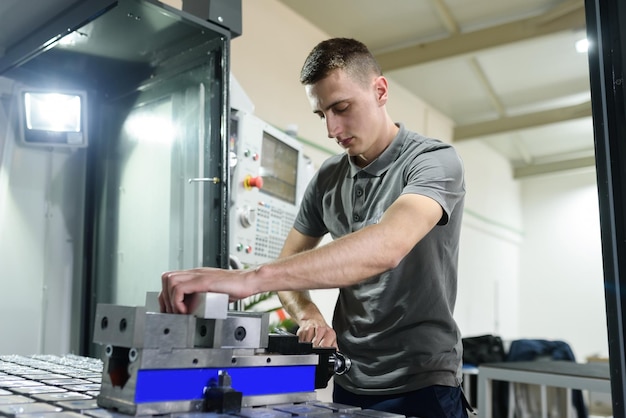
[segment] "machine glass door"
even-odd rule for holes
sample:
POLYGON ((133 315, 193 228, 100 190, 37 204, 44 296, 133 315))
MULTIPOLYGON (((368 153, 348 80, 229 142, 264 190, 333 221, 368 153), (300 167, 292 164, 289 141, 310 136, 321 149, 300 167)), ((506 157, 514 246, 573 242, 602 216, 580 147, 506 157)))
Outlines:
POLYGON ((99 211, 96 279, 98 295, 98 301, 133 306, 146 305, 146 293, 160 290, 162 273, 169 270, 190 268, 205 265, 221 267, 224 249, 220 243, 224 234, 222 206, 224 191, 221 136, 223 122, 221 104, 222 79, 210 70, 216 67, 212 61, 141 89, 136 97, 118 100, 107 105, 105 164, 101 167, 103 194, 99 211))

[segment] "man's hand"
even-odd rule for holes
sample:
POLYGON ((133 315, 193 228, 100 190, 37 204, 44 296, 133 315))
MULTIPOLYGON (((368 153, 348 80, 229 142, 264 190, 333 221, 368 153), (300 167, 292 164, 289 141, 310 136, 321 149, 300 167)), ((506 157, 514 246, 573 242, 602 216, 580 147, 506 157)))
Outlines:
POLYGON ((297 333, 300 342, 311 342, 313 346, 324 347, 332 347, 337 348, 336 333, 326 322, 318 307, 312 301, 307 291, 279 291, 278 295, 284 308, 299 326, 297 333))
POLYGON ((311 342, 314 347, 332 347, 337 348, 336 332, 324 322, 310 320, 300 321, 300 324, 297 333, 300 342, 311 342))
POLYGON ((251 289, 246 284, 246 270, 227 270, 215 268, 199 268, 188 270, 167 272, 162 274, 162 290, 158 297, 161 311, 167 313, 176 313, 187 314, 192 310, 194 301, 193 295, 200 292, 228 293, 230 301, 238 300, 251 295, 251 289))

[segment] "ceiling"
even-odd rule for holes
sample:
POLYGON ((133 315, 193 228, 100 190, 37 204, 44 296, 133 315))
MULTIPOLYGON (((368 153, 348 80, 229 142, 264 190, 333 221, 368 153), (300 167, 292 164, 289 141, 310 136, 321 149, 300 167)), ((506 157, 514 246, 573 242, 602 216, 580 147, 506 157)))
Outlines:
POLYGON ((508 159, 512 164, 516 178, 550 172, 594 166, 594 149, 587 54, 576 52, 575 42, 585 37, 584 0, 386 0, 383 8, 381 0, 278 0, 331 36, 356 38, 367 44, 379 61, 386 75, 453 120, 455 124, 454 141, 481 140, 508 159))
POLYGON ((2 0, 0 3, 0 56, 2 56, 12 45, 28 36, 34 29, 39 27, 47 22, 63 11, 72 4, 77 2, 77 0, 50 0, 38 3, 34 8, 32 3, 21 0, 2 0))
MULTIPOLYGON (((481 140, 511 161, 515 178, 595 165, 587 54, 576 52, 574 43, 585 36, 584 0, 384 0, 318 0, 314 1, 278 0, 331 36, 353 37, 366 43, 378 59, 386 75, 452 119, 455 124, 454 141, 481 140)), ((48 0, 35 6, 22 0, 1 0, 0 5, 0 57, 14 43, 27 37, 30 32, 73 4, 85 0, 48 0)))

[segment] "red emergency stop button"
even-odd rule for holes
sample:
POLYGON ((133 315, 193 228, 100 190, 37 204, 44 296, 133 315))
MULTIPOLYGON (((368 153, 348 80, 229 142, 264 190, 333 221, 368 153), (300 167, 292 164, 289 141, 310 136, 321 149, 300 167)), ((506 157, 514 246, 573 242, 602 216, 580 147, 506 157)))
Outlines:
POLYGON ((249 190, 255 187, 259 189, 263 188, 263 178, 260 176, 256 176, 254 177, 250 175, 249 175, 247 176, 246 176, 243 183, 245 188, 249 190))

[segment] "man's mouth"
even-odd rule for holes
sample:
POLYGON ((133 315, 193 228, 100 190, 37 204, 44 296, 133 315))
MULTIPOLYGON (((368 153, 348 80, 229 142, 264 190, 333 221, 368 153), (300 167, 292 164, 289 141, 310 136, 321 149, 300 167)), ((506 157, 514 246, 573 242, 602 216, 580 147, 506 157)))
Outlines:
POLYGON ((345 147, 349 145, 353 138, 354 137, 348 137, 350 138, 346 138, 340 139, 338 138, 336 139, 338 144, 343 147, 345 147))

